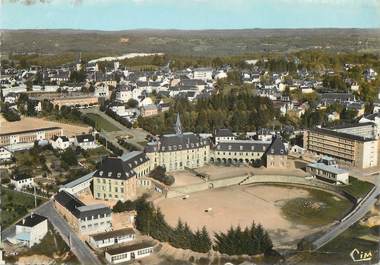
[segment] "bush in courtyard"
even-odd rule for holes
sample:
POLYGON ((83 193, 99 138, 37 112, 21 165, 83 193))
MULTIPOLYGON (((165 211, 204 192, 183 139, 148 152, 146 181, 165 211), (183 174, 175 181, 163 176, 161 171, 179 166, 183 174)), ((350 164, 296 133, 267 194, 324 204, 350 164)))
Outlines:
POLYGON ((148 175, 154 179, 159 181, 165 184, 165 185, 172 186, 170 185, 174 184, 175 180, 173 176, 166 175, 166 169, 160 166, 159 166, 152 170, 151 173, 148 175))

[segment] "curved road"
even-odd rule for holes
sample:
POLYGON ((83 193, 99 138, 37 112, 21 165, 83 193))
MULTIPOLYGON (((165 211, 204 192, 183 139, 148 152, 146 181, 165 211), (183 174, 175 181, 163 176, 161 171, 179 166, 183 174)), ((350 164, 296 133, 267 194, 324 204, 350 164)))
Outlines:
MULTIPOLYGON (((318 238, 312 242, 313 247, 313 251, 317 250, 325 245, 337 237, 346 230, 364 217, 371 209, 376 202, 377 198, 380 194, 380 186, 375 186, 375 189, 366 197, 360 203, 344 220, 337 224, 333 226, 322 235, 318 238)), ((302 264, 303 258, 303 253, 299 254, 296 254, 287 258, 285 263, 288 265, 298 264, 302 264)))

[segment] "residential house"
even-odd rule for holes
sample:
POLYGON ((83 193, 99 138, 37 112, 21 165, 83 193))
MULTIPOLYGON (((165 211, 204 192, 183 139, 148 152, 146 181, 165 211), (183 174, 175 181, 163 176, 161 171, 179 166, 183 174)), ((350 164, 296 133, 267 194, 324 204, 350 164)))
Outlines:
POLYGON ((63 136, 55 136, 50 140, 51 146, 54 148, 52 149, 65 150, 70 147, 71 144, 68 138, 69 137, 63 136))
POLYGON ((35 185, 34 180, 35 179, 31 176, 25 175, 15 175, 10 178, 10 183, 14 185, 15 186, 15 190, 20 191, 26 188, 30 188, 34 186, 35 185))
MULTIPOLYGON (((13 238, 16 242, 21 244, 30 248, 31 247, 40 243, 43 238, 44 238, 48 231, 48 223, 47 218, 37 214, 33 213, 32 214, 24 218, 15 224, 15 237, 13 238)), ((11 243, 14 240, 10 239, 11 243)))
POLYGON ((75 136, 74 142, 75 146, 77 146, 85 150, 89 149, 93 149, 98 147, 97 143, 96 145, 95 137, 91 134, 81 134, 83 135, 79 135, 75 136))

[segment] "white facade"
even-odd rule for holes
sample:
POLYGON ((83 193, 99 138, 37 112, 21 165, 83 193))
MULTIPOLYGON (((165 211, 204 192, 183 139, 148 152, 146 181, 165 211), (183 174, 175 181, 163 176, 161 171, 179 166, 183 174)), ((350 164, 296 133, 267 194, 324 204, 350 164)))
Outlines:
POLYGON ((53 148, 53 149, 64 150, 65 150, 70 147, 71 144, 69 140, 65 137, 58 137, 54 140, 53 138, 50 142, 53 148))
POLYGON ((132 260, 139 259, 149 256, 153 253, 153 246, 143 246, 143 244, 137 244, 135 245, 127 246, 124 248, 117 249, 111 250, 105 252, 105 257, 107 261, 111 264, 117 264, 125 262, 132 260))
POLYGON ((13 153, 6 148, 4 147, 0 147, 0 161, 8 161, 12 159, 13 155, 13 153))
POLYGON ((125 229, 116 230, 112 231, 98 234, 90 235, 89 238, 89 243, 95 248, 102 248, 111 246, 116 244, 120 244, 132 241, 135 239, 135 234, 132 228, 127 228, 125 229))
POLYGON ((96 97, 100 97, 109 98, 109 87, 108 85, 104 83, 101 83, 95 86, 94 96, 96 97))
POLYGON ((31 177, 29 178, 25 178, 13 177, 12 179, 11 177, 11 182, 9 182, 15 186, 15 190, 20 191, 25 188, 29 188, 34 186, 35 185, 34 180, 35 179, 31 177))
POLYGON ((19 242, 26 245, 26 246, 31 247, 35 245, 40 243, 43 238, 44 238, 48 231, 48 222, 46 218, 36 215, 32 214, 16 224, 15 239, 19 242), (42 219, 35 223, 34 224, 34 219, 38 218, 39 219, 42 219))
POLYGON ((197 79, 205 81, 212 80, 212 78, 213 70, 210 68, 197 68, 199 69, 194 69, 193 74, 193 79, 197 79))

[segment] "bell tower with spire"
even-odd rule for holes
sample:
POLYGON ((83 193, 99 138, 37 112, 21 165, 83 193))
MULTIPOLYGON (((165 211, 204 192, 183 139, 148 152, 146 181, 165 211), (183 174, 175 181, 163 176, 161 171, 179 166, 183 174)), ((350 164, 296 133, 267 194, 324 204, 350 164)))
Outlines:
POLYGON ((175 125, 175 129, 176 135, 182 135, 183 133, 183 128, 181 122, 179 113, 177 113, 177 117, 175 125))

